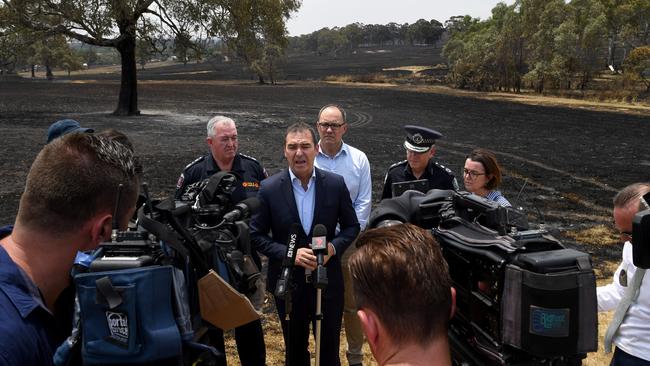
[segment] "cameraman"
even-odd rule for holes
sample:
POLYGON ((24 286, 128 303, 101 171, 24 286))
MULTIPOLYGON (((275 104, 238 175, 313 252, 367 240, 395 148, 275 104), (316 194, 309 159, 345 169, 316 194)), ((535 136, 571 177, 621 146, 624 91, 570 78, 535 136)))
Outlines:
MULTIPOLYGON (((259 188, 261 181, 267 177, 267 173, 260 163, 255 159, 238 152, 238 138, 237 129, 233 119, 223 116, 215 116, 207 123, 207 136, 206 141, 210 149, 210 153, 195 160, 185 167, 178 180, 176 192, 176 199, 180 199, 187 186, 193 183, 201 181, 221 171, 234 172, 242 181, 237 186, 232 194, 232 203, 237 203, 249 197, 255 196, 259 188)), ((235 337, 240 361, 243 366, 261 366, 266 364, 266 353, 261 320, 256 320, 235 329, 235 337)), ((225 346, 222 330, 215 328, 210 332, 210 338, 216 348, 225 354, 225 346)), ((261 262, 256 252, 252 251, 251 255, 257 266, 261 269, 261 262)), ((263 304, 263 296, 252 304, 260 311, 263 304)))
POLYGON ((437 243, 430 232, 411 224, 400 224, 393 226, 367 230, 358 237, 356 244, 358 249, 350 259, 350 268, 359 317, 372 352, 379 365, 452 365, 447 334, 449 320, 453 314, 455 305, 455 291, 452 286, 447 264, 437 243))
POLYGON ((61 321, 73 310, 55 307, 63 290, 70 285, 70 273, 77 251, 91 250, 100 243, 110 239, 118 195, 118 185, 122 185, 117 222, 124 230, 134 211, 142 169, 132 152, 119 143, 90 134, 68 134, 47 144, 38 155, 31 167, 21 199, 13 232, 0 240, 0 358, 0 365, 50 365, 55 350, 67 335, 63 329, 70 326, 61 321))
MULTIPOLYGON (((624 296, 627 288, 633 284, 635 274, 638 268, 633 264, 632 239, 633 218, 640 211, 650 208, 641 198, 650 191, 650 183, 636 183, 626 187, 615 195, 613 202, 614 206, 613 213, 615 225, 624 244, 622 256, 622 261, 614 274, 612 283, 608 285, 597 288, 598 305, 599 311, 611 311, 626 302, 624 296)), ((613 335, 612 340, 606 337, 605 344, 606 353, 610 351, 612 342, 616 347, 610 366, 637 365, 650 365, 650 328, 647 324, 650 320, 650 278, 645 275, 639 287, 639 295, 630 305, 617 330, 617 324, 611 324, 613 335)))

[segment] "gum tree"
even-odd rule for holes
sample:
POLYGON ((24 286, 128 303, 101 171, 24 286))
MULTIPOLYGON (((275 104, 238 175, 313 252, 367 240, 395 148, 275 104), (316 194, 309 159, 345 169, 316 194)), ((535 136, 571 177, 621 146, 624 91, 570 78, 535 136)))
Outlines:
MULTIPOLYGON (((264 17, 250 17, 246 13, 250 8, 239 6, 240 0, 1 0, 5 11, 14 24, 48 34, 59 34, 91 45, 114 48, 119 52, 121 60, 121 83, 117 107, 113 114, 122 115, 139 115, 137 91, 136 43, 139 26, 144 22, 148 26, 141 28, 156 33, 158 38, 174 38, 185 31, 193 35, 201 34, 207 37, 220 37, 228 32, 228 37, 238 37, 239 32, 249 27, 255 27, 258 21, 264 17), (251 19, 249 24, 236 22, 240 19, 251 19), (234 28, 226 26, 234 23, 239 26, 234 28)), ((292 0, 264 0, 259 3, 285 3, 296 4, 288 11, 280 14, 282 27, 290 12, 298 8, 300 2, 292 0)), ((278 16, 273 11, 270 16, 278 16)))

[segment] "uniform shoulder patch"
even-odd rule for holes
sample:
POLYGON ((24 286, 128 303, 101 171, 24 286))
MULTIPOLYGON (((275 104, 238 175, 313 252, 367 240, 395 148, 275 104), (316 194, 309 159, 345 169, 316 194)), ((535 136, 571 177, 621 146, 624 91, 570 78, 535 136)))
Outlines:
POLYGON ((266 170, 258 160, 250 156, 240 153, 239 154, 242 159, 246 159, 246 160, 251 162, 258 166, 261 169, 263 177, 262 179, 268 177, 268 172, 267 174, 266 170))
POLYGON ((259 161, 253 157, 251 156, 246 155, 242 153, 239 153, 239 155, 243 158, 247 158, 245 159, 251 160, 255 162, 259 163, 259 161))
POLYGON ((402 160, 404 161, 400 161, 391 165, 388 169, 389 171, 401 165, 405 165, 403 164, 407 163, 407 160, 402 160))
POLYGON ((456 176, 455 175, 452 170, 451 170, 438 162, 435 162, 435 165, 443 170, 448 174, 452 176, 456 176))
POLYGON ((205 156, 202 156, 198 158, 191 162, 187 165, 186 164, 185 170, 198 163, 204 160, 205 158, 205 156))

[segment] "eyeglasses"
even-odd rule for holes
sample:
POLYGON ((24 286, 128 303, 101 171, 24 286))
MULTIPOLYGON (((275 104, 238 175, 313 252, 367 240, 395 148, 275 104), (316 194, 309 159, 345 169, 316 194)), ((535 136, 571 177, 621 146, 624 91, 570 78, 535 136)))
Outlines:
POLYGON ((479 176, 487 174, 485 173, 481 173, 474 171, 469 170, 467 169, 463 169, 463 175, 467 175, 473 179, 477 178, 479 176))
POLYGON ((345 124, 343 123, 339 123, 320 122, 316 124, 322 129, 326 130, 329 128, 330 128, 334 131, 339 129, 340 128, 345 124))

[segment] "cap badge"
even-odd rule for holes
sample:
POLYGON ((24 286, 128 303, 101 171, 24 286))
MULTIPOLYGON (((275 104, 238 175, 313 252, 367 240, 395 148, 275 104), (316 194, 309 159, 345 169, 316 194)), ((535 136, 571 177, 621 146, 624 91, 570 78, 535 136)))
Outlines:
POLYGON ((417 133, 413 135, 412 138, 413 141, 418 144, 422 143, 424 140, 421 134, 417 133))

